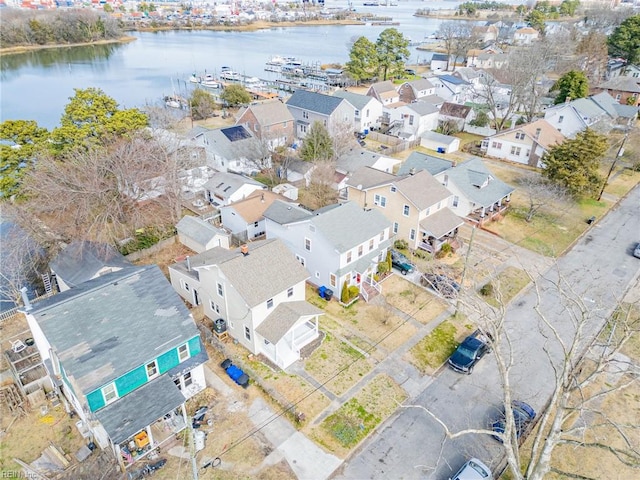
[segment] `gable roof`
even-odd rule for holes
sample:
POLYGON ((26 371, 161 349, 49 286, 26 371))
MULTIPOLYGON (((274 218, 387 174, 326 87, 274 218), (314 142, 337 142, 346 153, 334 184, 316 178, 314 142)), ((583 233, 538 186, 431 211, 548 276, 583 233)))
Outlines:
POLYGON ((562 143, 566 137, 561 133, 548 122, 542 118, 531 123, 520 126, 520 129, 533 139, 544 148, 548 148, 553 145, 562 143))
POLYGON ((478 206, 488 207, 515 190, 514 188, 503 182, 495 177, 479 158, 475 157, 465 162, 454 166, 445 171, 449 181, 457 186, 466 197, 478 206))
POLYGON ((372 101, 373 97, 365 95, 355 93, 340 89, 339 89, 334 92, 334 96, 345 99, 358 110, 363 110, 368 103, 372 101))
POLYGON ((428 79, 424 78, 419 78, 421 79, 417 79, 408 82, 406 83, 412 87, 414 91, 420 91, 432 89, 434 88, 434 86, 428 79))
POLYGON ((218 235, 228 235, 224 231, 197 217, 190 215, 185 215, 176 225, 176 230, 180 233, 192 239, 200 245, 205 245, 218 235))
POLYGON ((285 122, 294 120, 289 110, 285 104, 279 100, 272 101, 264 102, 254 105, 250 105, 237 116, 241 118, 244 113, 249 110, 251 111, 261 126, 269 126, 285 122))
POLYGON ((640 86, 637 80, 631 77, 623 76, 617 76, 603 83, 599 84, 596 88, 617 91, 634 93, 635 94, 640 93, 640 86))
POLYGON ((233 209, 247 223, 253 223, 258 221, 263 218, 263 214, 272 203, 278 200, 289 203, 289 199, 271 191, 265 190, 260 190, 252 193, 244 199, 227 206, 220 207, 220 210, 229 209, 233 209))
POLYGON ((459 138, 454 136, 442 134, 437 132, 432 131, 429 131, 422 133, 421 138, 432 141, 437 142, 442 145, 450 145, 456 142, 456 140, 459 141, 459 138))
POLYGON ((446 62, 448 59, 448 55, 440 53, 434 53, 431 58, 431 61, 442 61, 446 62))
POLYGON ((322 114, 327 116, 331 115, 344 100, 343 98, 332 96, 310 91, 300 89, 295 91, 291 97, 286 102, 287 107, 294 107, 322 114))
POLYGON ((228 172, 216 172, 204 185, 204 189, 211 191, 216 196, 223 199, 227 199, 240 188, 246 184, 258 186, 261 188, 266 189, 267 186, 253 179, 239 174, 228 172))
POLYGON ((367 189, 376 186, 393 183, 398 177, 390 173, 384 172, 368 166, 365 166, 355 170, 348 180, 347 185, 360 189, 360 188, 367 189))
POLYGON ((419 152, 413 151, 401 166, 397 173, 399 175, 404 175, 409 174, 413 171, 416 172, 420 170, 426 170, 434 176, 452 167, 453 162, 442 158, 429 155, 419 152))
POLYGON ((383 93, 392 92, 397 93, 395 86, 392 81, 389 80, 381 82, 373 83, 369 88, 379 95, 383 93))
POLYGON ((192 137, 195 138, 200 136, 204 138, 205 149, 210 149, 215 151, 224 158, 230 159, 238 157, 247 149, 251 152, 251 147, 255 141, 255 138, 250 130, 246 129, 243 125, 234 125, 236 126, 207 130, 200 130, 192 137))
POLYGON ((407 105, 407 107, 415 112, 421 116, 429 115, 440 112, 437 107, 431 103, 418 100, 418 101, 412 103, 407 105))
POLYGON ((540 33, 535 29, 531 27, 523 27, 518 29, 517 29, 515 33, 517 34, 528 35, 536 35, 536 36, 540 33))
POLYGON ((73 241, 50 262, 50 268, 70 287, 74 287, 93 278, 102 269, 107 268, 122 269, 133 265, 111 245, 98 243, 89 241, 73 241))
POLYGON ((307 316, 322 315, 324 311, 305 301, 281 302, 263 321, 256 329, 257 333, 273 344, 278 343, 284 336, 295 324, 302 317, 307 316))
MULTIPOLYGON (((364 166, 371 167, 384 156, 378 153, 373 152, 357 147, 358 148, 353 148, 339 156, 336 160, 336 169, 344 172, 351 173, 364 166)), ((387 157, 383 157, 390 161, 395 161, 395 165, 401 161, 387 157)))
POLYGON ((436 238, 441 238, 454 230, 464 224, 464 221, 451 210, 447 207, 444 207, 423 219, 420 223, 421 228, 432 235, 436 238))
POLYGON ((447 82, 453 85, 470 85, 467 81, 457 77, 450 74, 443 74, 436 77, 442 81, 447 82))
POLYGON ((446 102, 442 104, 440 110, 440 114, 453 117, 462 119, 466 119, 469 114, 472 110, 472 107, 464 105, 446 102))
POLYGON ((597 104, 588 98, 582 98, 571 101, 570 103, 573 108, 575 108, 578 113, 589 118, 597 117, 607 113, 607 111, 602 108, 597 104))
POLYGON ((63 366, 66 374, 84 393, 88 393, 106 384, 198 335, 198 331, 189 312, 180 298, 156 265, 125 269, 98 277, 81 285, 34 304, 31 312, 63 366))
POLYGON ((295 223, 307 220, 314 215, 313 213, 297 205, 285 202, 281 200, 276 200, 267 208, 263 214, 264 217, 269 219, 280 225, 295 223))
POLYGON ((404 196, 415 205, 417 209, 421 211, 426 209, 451 196, 451 193, 438 181, 429 173, 425 170, 421 170, 412 175, 410 174, 400 178, 394 183, 404 196))

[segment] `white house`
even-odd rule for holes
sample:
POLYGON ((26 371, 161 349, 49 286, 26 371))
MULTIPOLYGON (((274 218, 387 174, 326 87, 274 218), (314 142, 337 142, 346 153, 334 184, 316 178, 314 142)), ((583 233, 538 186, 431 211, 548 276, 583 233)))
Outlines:
POLYGON ((446 74, 428 77, 428 80, 435 86, 435 94, 443 98, 447 101, 455 103, 463 103, 470 98, 471 86, 467 81, 452 75, 446 74))
POLYGON ((428 149, 436 151, 439 153, 452 153, 460 149, 460 138, 448 135, 444 135, 436 132, 426 132, 421 135, 420 145, 428 149))
POLYGON ((247 197, 256 190, 266 190, 267 186, 246 176, 234 173, 222 172, 217 172, 204 186, 206 199, 213 205, 217 207, 235 202, 243 199, 247 197))
POLYGON ((382 115, 382 103, 376 98, 370 96, 358 94, 344 90, 338 89, 333 95, 345 99, 355 107, 355 131, 363 133, 380 127, 380 118, 382 115))
POLYGON ((192 215, 186 215, 176 225, 177 234, 180 242, 195 252, 200 253, 209 249, 219 246, 226 249, 230 248, 231 238, 231 234, 223 229, 216 227, 210 223, 192 215))
POLYGON ((229 335, 255 355, 263 355, 271 362, 284 370, 300 358, 300 350, 318 337, 318 320, 323 311, 305 301, 305 281, 309 275, 280 239, 271 239, 254 242, 232 251, 217 247, 170 266, 169 271, 172 286, 183 298, 191 303, 198 302, 202 304, 204 315, 212 321, 222 319, 229 335))
POLYGON ((390 234, 391 224, 378 210, 364 210, 353 202, 331 205, 313 212, 278 201, 273 203, 265 213, 267 233, 267 238, 280 238, 310 274, 309 281, 318 286, 326 286, 339 296, 344 284, 358 287, 363 298, 367 300, 369 296, 381 291, 381 287, 374 278, 379 263, 386 259, 386 253, 390 245, 390 234))
POLYGON ((539 31, 531 27, 524 27, 515 31, 514 36, 514 43, 517 45, 529 45, 539 38, 539 31))
POLYGON ((594 128, 605 131, 609 130, 612 119, 605 109, 589 98, 581 98, 569 102, 565 102, 546 109, 544 119, 566 137, 573 138, 575 134, 587 128, 594 128))
POLYGON ((294 119, 296 127, 295 132, 296 136, 301 139, 305 138, 314 122, 318 122, 324 126, 332 135, 347 128, 354 132, 356 128, 355 116, 356 108, 348 100, 335 96, 299 89, 287 100, 286 104, 294 119))
POLYGON ((386 80, 388 81, 379 82, 372 84, 367 91, 366 95, 371 96, 375 98, 381 102, 383 106, 387 106, 396 103, 400 101, 400 96, 394 84, 390 80, 386 80))
POLYGON ((439 111, 437 107, 432 104, 420 101, 418 101, 408 104, 399 103, 394 105, 384 107, 383 123, 391 126, 387 134, 395 135, 407 140, 412 140, 421 136, 424 132, 436 129, 438 125, 439 111))

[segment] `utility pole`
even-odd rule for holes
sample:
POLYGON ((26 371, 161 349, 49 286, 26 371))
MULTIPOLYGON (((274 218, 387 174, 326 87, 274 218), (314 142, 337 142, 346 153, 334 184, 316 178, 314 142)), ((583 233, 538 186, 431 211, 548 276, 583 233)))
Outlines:
MULTIPOLYGON (((468 264, 475 233, 477 228, 475 225, 472 227, 472 231, 467 251, 465 256, 465 260, 462 274, 460 283, 461 289, 464 288, 464 282, 466 274, 468 264)), ((459 310, 460 304, 460 293, 458 293, 455 310, 454 316, 457 316, 459 310)))
POLYGON ((601 189, 597 200, 600 201, 606 187, 608 183, 610 177, 616 165, 618 158, 622 156, 624 152, 624 145, 628 137, 630 128, 626 128, 625 134, 618 150, 609 170, 606 178, 603 184, 601 189))

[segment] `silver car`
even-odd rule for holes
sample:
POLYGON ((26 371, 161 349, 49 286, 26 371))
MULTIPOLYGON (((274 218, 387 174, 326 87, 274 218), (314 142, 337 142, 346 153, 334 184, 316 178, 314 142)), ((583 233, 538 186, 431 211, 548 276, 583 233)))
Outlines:
POLYGON ((490 469, 486 465, 476 458, 472 458, 466 462, 460 470, 449 480, 494 480, 490 469))

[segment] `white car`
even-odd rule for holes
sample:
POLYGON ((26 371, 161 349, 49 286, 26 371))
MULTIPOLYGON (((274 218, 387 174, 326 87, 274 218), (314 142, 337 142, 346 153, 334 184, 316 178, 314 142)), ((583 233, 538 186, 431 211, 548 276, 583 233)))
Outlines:
POLYGON ((451 480, 494 480, 490 469, 486 465, 476 458, 472 458, 466 462, 451 480))

